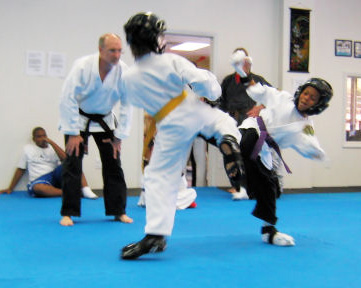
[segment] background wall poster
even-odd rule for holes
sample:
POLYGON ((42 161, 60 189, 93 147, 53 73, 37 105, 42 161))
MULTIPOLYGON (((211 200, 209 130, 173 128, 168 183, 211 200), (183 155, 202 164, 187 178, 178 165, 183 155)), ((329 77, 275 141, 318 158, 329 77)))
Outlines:
POLYGON ((290 35, 290 61, 289 70, 292 72, 304 72, 308 73, 309 65, 309 47, 310 15, 310 10, 300 9, 291 8, 290 35))

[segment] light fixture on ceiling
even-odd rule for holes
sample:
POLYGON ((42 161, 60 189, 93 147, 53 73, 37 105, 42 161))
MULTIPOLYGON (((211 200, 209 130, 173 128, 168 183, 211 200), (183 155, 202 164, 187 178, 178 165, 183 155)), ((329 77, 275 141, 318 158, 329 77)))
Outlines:
POLYGON ((170 48, 170 50, 179 51, 193 51, 198 50, 209 46, 211 45, 207 43, 189 42, 185 42, 178 45, 176 45, 170 48))

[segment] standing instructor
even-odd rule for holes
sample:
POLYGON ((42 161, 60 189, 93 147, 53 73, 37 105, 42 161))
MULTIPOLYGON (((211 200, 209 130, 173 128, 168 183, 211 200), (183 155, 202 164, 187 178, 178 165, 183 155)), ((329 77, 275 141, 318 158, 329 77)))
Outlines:
POLYGON ((129 135, 132 112, 132 108, 125 100, 120 88, 121 76, 127 67, 125 63, 120 60, 122 45, 120 37, 114 34, 105 34, 99 38, 99 52, 94 54, 82 57, 76 60, 63 86, 60 103, 60 130, 65 135, 66 149, 67 156, 63 164, 62 203, 61 213, 62 217, 60 224, 64 226, 72 226, 74 223, 71 217, 81 215, 81 187, 82 159, 87 150, 88 137, 92 135, 99 150, 102 163, 102 173, 104 185, 103 193, 106 215, 114 215, 115 220, 127 223, 134 221, 125 214, 127 189, 120 160, 121 140, 129 135), (118 125, 112 110, 120 100, 121 114, 118 125))

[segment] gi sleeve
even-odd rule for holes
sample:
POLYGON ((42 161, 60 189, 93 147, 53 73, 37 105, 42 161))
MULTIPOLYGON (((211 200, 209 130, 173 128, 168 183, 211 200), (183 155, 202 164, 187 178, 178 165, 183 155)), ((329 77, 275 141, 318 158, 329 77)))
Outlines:
POLYGON ((247 94, 255 101, 260 104, 262 104, 267 107, 275 103, 279 102, 281 97, 280 96, 281 93, 276 89, 272 87, 270 87, 266 85, 262 85, 261 83, 257 83, 257 84, 251 86, 247 88, 247 94))
POLYGON ((118 139, 122 139, 127 138, 130 134, 132 121, 133 113, 133 107, 130 102, 125 90, 123 81, 120 81, 120 99, 119 118, 119 122, 117 127, 114 132, 114 136, 118 138, 118 139))
POLYGON ((293 142, 292 148, 305 158, 307 158, 315 160, 320 160, 322 161, 326 159, 326 155, 324 151, 321 147, 317 138, 314 134, 314 131, 312 126, 310 125, 306 125, 308 126, 305 126, 302 132, 297 134, 297 139, 295 139, 294 144, 293 142))
POLYGON ((79 62, 75 62, 63 85, 61 95, 59 109, 60 107, 60 130, 66 135, 80 135, 79 118, 79 105, 77 99, 77 95, 81 92, 82 88, 82 70, 79 62))
POLYGON ((190 85, 193 91, 200 97, 204 97, 211 101, 215 101, 220 97, 221 93, 221 88, 215 75, 207 70, 198 68, 192 63, 186 59, 182 57, 177 57, 175 63, 175 67, 178 72, 181 76, 184 85, 190 85))

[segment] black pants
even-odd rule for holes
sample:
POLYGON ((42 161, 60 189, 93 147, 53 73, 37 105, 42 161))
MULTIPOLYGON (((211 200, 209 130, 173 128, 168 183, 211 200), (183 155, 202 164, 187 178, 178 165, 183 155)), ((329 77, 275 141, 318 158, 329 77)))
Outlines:
POLYGON ((242 138, 240 146, 245 168, 247 180, 247 192, 250 198, 256 198, 256 205, 252 213, 254 216, 272 224, 276 224, 277 220, 276 213, 276 198, 280 195, 280 190, 277 176, 274 170, 269 170, 262 164, 259 155, 255 161, 249 158, 258 139, 258 132, 252 128, 250 129, 240 129, 242 136, 242 138))
MULTIPOLYGON (((103 139, 109 138, 108 134, 104 132, 98 133, 91 133, 96 143, 100 154, 102 165, 102 173, 104 186, 103 191, 105 210, 106 215, 120 215, 125 214, 127 189, 121 164, 119 154, 116 160, 113 157, 113 149, 111 143, 103 143, 103 139)), ((80 144, 80 149, 78 158, 75 154, 66 157, 63 164, 62 181, 62 189, 63 193, 62 198, 61 216, 81 216, 81 186, 82 164, 84 153, 84 146, 80 144)), ((69 135, 65 135, 65 142, 67 143, 69 135)), ((81 133, 81 137, 85 137, 84 133, 81 133)))

